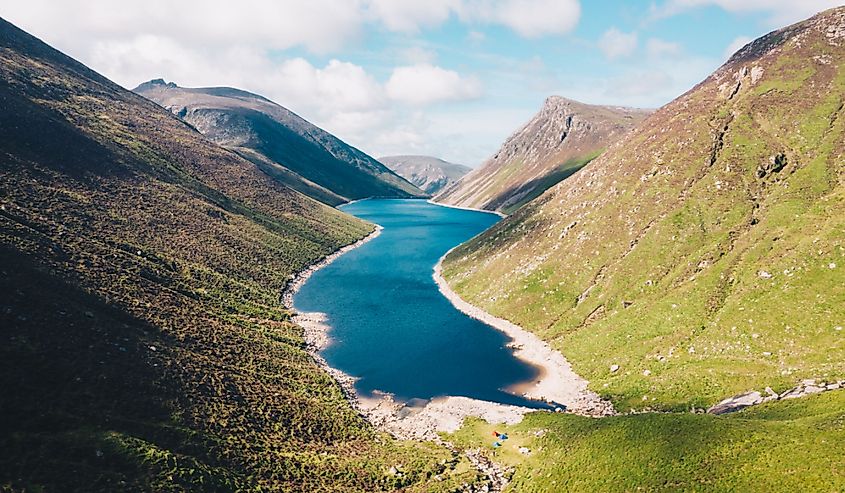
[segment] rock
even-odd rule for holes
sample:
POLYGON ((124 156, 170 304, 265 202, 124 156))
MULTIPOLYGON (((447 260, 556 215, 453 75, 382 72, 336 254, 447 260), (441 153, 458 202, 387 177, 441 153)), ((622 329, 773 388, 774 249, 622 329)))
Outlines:
POLYGON ((707 412, 710 414, 718 415, 737 411, 750 406, 763 402, 763 398, 760 392, 756 391, 752 391, 725 399, 708 409, 707 412))
POLYGON ((649 376, 651 373, 652 372, 648 369, 647 369, 643 371, 643 375, 645 376, 649 376))
POLYGON ((790 399, 802 397, 804 395, 801 387, 795 387, 784 392, 780 395, 780 399, 790 399))
POLYGON ((836 390, 842 387, 841 386, 837 381, 836 383, 832 383, 827 385, 826 388, 828 390, 836 390))
POLYGON ((614 373, 619 370, 620 366, 618 364, 614 364, 610 366, 610 372, 613 373, 614 373))
POLYGON ((759 277, 764 279, 768 279, 772 278, 772 274, 766 271, 759 271, 758 274, 759 277))
POLYGON ((530 453, 530 449, 526 447, 520 447, 518 450, 520 454, 525 455, 529 455, 530 453))
POLYGON ((803 395, 806 395, 819 393, 824 391, 825 387, 816 386, 814 385, 809 385, 811 386, 806 386, 803 391, 803 395))
POLYGON ((634 304, 632 303, 634 302, 630 301, 623 300, 622 303, 623 308, 627 308, 634 304))

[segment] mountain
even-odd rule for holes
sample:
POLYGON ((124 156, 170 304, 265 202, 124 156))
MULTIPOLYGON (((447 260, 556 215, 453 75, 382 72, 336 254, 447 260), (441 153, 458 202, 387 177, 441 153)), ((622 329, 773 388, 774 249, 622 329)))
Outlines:
POLYGON ((435 194, 445 187, 449 186, 472 170, 468 167, 463 165, 451 163, 435 157, 414 155, 402 155, 398 156, 389 156, 378 158, 384 165, 428 194, 435 194))
POLYGON ((708 78, 656 112, 585 167, 447 257, 444 276, 465 299, 537 333, 561 351, 597 392, 613 400, 619 409, 655 408, 669 410, 705 408, 733 394, 770 387, 782 392, 803 379, 833 380, 845 378, 845 274, 845 8, 838 8, 759 38, 742 48, 708 78))
POLYGON ((508 138, 498 151, 482 165, 435 197, 435 201, 447 204, 511 213, 552 186, 571 175, 600 154, 609 145, 623 136, 652 111, 621 107, 589 105, 557 96, 547 98, 541 110, 525 125, 508 138))
POLYGON ((352 200, 370 197, 419 197, 424 195, 420 190, 397 175, 373 158, 305 120, 287 109, 261 96, 244 91, 225 87, 203 88, 183 88, 159 78, 137 86, 133 91, 157 103, 177 115, 216 143, 233 150, 253 163, 269 175, 292 188, 330 205, 335 205, 352 200))
POLYGON ((163 108, 121 87, 0 19, 0 293, 0 484, 8 491, 357 491, 453 489, 476 474, 450 471, 457 463, 445 448, 393 440, 376 432, 348 405, 337 383, 315 363, 279 297, 293 273, 373 230, 374 226, 337 211, 279 183, 236 154, 219 147, 163 108), (388 471, 394 464, 403 464, 401 476, 388 471))

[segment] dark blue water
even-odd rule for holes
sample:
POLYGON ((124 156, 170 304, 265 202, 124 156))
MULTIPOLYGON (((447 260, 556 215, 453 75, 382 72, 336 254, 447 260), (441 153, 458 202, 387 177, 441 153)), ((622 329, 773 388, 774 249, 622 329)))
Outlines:
POLYGON ((298 311, 327 313, 332 343, 322 353, 330 365, 358 378, 356 390, 366 396, 376 390, 394 394, 398 400, 425 399, 447 395, 463 396, 502 403, 539 407, 546 406, 503 391, 510 386, 536 378, 537 370, 514 357, 511 350, 504 347, 510 340, 506 335, 459 312, 439 291, 432 278, 433 266, 445 252, 493 225, 499 218, 492 214, 436 206, 423 200, 380 200, 357 201, 344 207, 343 211, 385 227, 380 236, 360 247, 347 253, 312 276, 294 298, 294 306, 298 311))

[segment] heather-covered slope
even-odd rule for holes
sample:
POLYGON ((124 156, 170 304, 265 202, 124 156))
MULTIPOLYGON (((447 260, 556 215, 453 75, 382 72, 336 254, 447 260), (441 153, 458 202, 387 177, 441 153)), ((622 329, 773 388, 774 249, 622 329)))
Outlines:
POLYGON ((478 208, 510 213, 578 170, 597 156, 609 145, 624 135, 651 112, 647 110, 618 107, 589 105, 557 96, 548 98, 539 112, 524 126, 515 132, 489 160, 435 197, 435 201, 450 205, 478 208))
POLYGON ((293 272, 372 231, 373 226, 341 213, 276 182, 247 161, 213 143, 162 108, 122 88, 0 19, 0 293, 0 489, 16 491, 328 491, 427 490, 454 486, 453 481, 473 480, 475 475, 449 476, 451 454, 432 445, 400 444, 376 433, 349 407, 338 386, 306 353, 300 328, 292 324, 279 296, 293 272), (431 475, 446 471, 445 481, 433 482, 431 475), (389 473, 395 464, 402 464, 402 474, 389 473))
POLYGON ((451 163, 435 157, 414 155, 403 155, 399 156, 385 156, 378 159, 390 169, 410 182, 428 194, 435 194, 454 183, 472 170, 468 167, 463 165, 451 163))
POLYGON ((447 257, 443 274, 464 298, 533 331, 562 351, 595 390, 612 399, 619 409, 639 408, 684 409, 705 407, 733 394, 769 386, 780 392, 806 377, 830 381, 845 376, 845 132, 845 66, 845 8, 838 8, 762 37, 743 48, 709 78, 660 110, 588 166, 447 257))
POLYGON ((335 205, 351 200, 369 197, 392 197, 403 198, 423 196, 421 191, 371 157, 264 97, 232 88, 185 88, 157 79, 139 85, 134 91, 168 109, 193 126, 213 141, 235 151, 281 182, 327 204, 335 205))

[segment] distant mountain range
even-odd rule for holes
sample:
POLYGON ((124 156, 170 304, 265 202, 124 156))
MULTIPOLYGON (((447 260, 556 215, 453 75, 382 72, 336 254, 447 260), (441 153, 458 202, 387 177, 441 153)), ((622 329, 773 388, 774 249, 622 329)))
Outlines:
POLYGON ((373 158, 305 120, 289 110, 261 96, 237 89, 225 87, 201 88, 184 88, 159 78, 137 86, 133 91, 163 106, 217 143, 233 150, 279 181, 305 194, 330 205, 368 197, 422 197, 424 193, 373 158))
POLYGON ((489 160, 435 197, 435 201, 447 204, 493 210, 510 213, 578 170, 644 119, 652 110, 590 105, 553 95, 546 100, 541 110, 525 125, 514 133, 489 160))
POLYGON ((434 195, 444 188, 449 186, 471 171, 470 167, 459 164, 451 163, 435 157, 416 155, 401 155, 397 156, 387 156, 379 158, 380 162, 428 194, 434 195))

